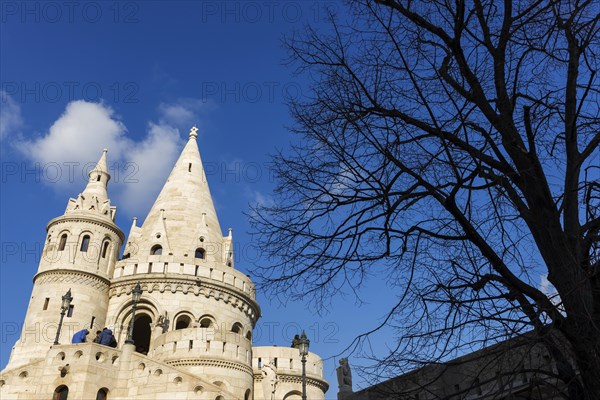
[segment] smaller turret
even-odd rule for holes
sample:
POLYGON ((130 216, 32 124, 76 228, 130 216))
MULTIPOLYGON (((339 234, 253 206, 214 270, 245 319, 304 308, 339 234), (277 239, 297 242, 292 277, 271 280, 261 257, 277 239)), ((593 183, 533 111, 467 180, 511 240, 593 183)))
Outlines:
POLYGON ((66 314, 60 339, 60 343, 68 343, 73 332, 86 328, 91 329, 102 327, 105 322, 108 303, 108 289, 118 253, 125 236, 115 224, 116 207, 111 206, 107 193, 107 186, 110 176, 108 172, 105 149, 96 165, 89 173, 89 180, 83 192, 78 195, 77 199, 70 198, 64 214, 48 222, 46 240, 37 273, 34 278, 34 285, 21 336, 11 356, 11 365, 18 365, 43 356, 52 344, 56 330, 61 304, 61 296, 71 289, 73 300, 66 314))

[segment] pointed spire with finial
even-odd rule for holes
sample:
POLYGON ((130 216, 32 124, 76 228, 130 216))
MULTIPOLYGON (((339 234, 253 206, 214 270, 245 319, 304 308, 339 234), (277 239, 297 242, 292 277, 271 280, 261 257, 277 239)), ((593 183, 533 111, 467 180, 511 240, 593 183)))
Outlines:
POLYGON ((95 196, 102 202, 109 199, 106 191, 108 182, 110 180, 110 176, 107 165, 107 153, 108 151, 105 147, 99 160, 93 169, 89 171, 88 176, 89 177, 87 186, 82 194, 85 196, 95 196))
POLYGON ((159 245, 163 246, 163 254, 171 254, 182 261, 193 258, 196 248, 203 248, 206 252, 207 261, 224 263, 221 249, 223 236, 211 196, 197 143, 198 129, 194 126, 190 131, 188 140, 159 195, 142 225, 139 238, 140 257, 150 253, 150 249, 154 246, 159 245))
POLYGON ((107 149, 103 149, 102 155, 94 168, 89 171, 88 176, 88 182, 83 192, 78 195, 77 199, 70 199, 66 212, 90 212, 98 213, 107 217, 114 221, 116 208, 111 206, 107 191, 107 185, 110 178, 107 165, 107 149))
POLYGON ((189 135, 189 139, 192 139, 196 140, 198 135, 197 132, 198 132, 198 128, 195 126, 193 126, 190 131, 189 135))

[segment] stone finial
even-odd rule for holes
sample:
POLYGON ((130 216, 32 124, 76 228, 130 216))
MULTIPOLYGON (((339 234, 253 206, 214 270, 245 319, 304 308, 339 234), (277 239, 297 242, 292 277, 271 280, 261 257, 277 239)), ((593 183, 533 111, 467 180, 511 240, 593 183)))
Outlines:
POLYGON ((190 131, 189 136, 190 139, 196 139, 198 135, 197 132, 198 132, 198 128, 195 126, 193 126, 190 131))

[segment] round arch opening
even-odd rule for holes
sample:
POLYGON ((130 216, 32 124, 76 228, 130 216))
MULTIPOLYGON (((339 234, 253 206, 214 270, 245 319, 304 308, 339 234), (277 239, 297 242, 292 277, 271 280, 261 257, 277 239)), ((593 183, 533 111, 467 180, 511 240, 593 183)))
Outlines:
POLYGON ((136 316, 133 328, 133 339, 135 347, 135 351, 142 354, 147 354, 149 350, 150 345, 151 333, 151 328, 152 318, 147 314, 141 314, 136 316))

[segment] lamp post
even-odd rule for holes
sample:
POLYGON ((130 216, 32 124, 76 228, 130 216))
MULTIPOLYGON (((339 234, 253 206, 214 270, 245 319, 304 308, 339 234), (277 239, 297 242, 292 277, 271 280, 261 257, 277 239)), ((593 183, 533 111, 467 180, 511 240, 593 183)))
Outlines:
POLYGON ((309 344, 310 342, 306 335, 303 330, 298 343, 298 346, 301 357, 302 365, 302 400, 307 400, 306 387, 306 358, 308 354, 309 350, 309 344))
POLYGON ((59 342, 59 339, 62 326, 64 317, 66 312, 69 308, 70 304, 73 299, 72 295, 71 294, 71 289, 69 289, 66 294, 62 296, 62 300, 60 318, 56 334, 55 340, 53 344, 58 346, 59 342))
POLYGON ((127 344, 134 344, 133 335, 133 331, 135 316, 137 305, 141 297, 142 291, 139 281, 132 291, 132 301, 133 299, 132 308, 132 316, 129 325, 127 338, 125 342, 127 344))

